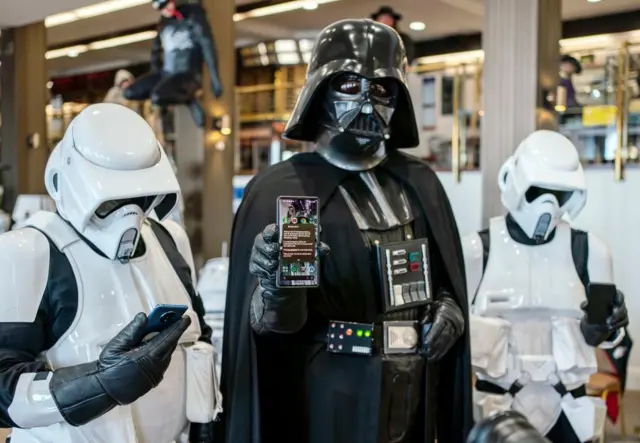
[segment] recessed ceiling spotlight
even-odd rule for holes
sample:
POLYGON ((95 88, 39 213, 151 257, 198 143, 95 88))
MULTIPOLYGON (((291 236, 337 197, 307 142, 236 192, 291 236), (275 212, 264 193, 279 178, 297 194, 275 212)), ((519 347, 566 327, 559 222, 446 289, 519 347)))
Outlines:
POLYGON ((314 10, 318 8, 318 4, 315 2, 309 1, 311 2, 305 2, 302 7, 306 10, 314 10))
POLYGON ((421 22, 411 22, 409 26, 411 30, 418 31, 422 31, 426 29, 426 27, 425 23, 421 22))
POLYGON ((587 0, 588 3, 597 3, 603 1, 601 0, 587 0))

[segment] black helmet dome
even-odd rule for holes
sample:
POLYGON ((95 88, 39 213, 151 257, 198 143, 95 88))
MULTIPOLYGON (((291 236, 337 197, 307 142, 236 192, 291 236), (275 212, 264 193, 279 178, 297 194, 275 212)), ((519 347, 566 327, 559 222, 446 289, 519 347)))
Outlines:
POLYGON ((408 148, 417 146, 419 142, 418 130, 412 103, 408 89, 406 76, 407 62, 405 50, 402 40, 398 33, 389 26, 367 19, 349 19, 336 22, 323 29, 317 38, 312 52, 307 70, 306 80, 283 134, 287 138, 295 140, 315 142, 320 130, 318 123, 321 119, 321 114, 325 112, 321 102, 322 91, 329 80, 335 76, 344 73, 354 73, 371 79, 388 78, 395 80, 400 86, 397 104, 390 123, 390 137, 385 143, 390 148, 408 148))

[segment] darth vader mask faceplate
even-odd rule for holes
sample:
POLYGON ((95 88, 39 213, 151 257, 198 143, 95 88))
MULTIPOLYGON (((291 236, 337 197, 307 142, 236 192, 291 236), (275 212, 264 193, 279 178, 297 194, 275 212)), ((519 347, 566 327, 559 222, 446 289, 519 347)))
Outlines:
POLYGON ((376 152, 382 142, 390 137, 389 131, 391 118, 395 109, 398 91, 398 87, 392 79, 376 79, 372 80, 359 75, 348 73, 342 73, 330 80, 325 99, 325 109, 328 114, 327 128, 335 134, 343 134, 351 137, 340 137, 343 142, 340 147, 355 154, 370 155, 376 152))

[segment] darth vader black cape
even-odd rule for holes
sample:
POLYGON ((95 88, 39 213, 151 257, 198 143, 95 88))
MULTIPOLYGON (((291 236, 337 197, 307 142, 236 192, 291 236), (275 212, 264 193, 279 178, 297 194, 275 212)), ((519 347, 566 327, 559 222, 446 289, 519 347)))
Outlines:
MULTIPOLYGON (((224 331, 221 383, 224 401, 225 443, 306 443, 304 360, 302 347, 290 335, 258 336, 252 330, 249 319, 250 299, 256 283, 248 271, 249 259, 254 239, 267 225, 276 222, 276 199, 283 195, 305 195, 320 197, 320 222, 336 217, 353 222, 350 229, 333 230, 323 227, 320 238, 332 248, 331 255, 346 285, 354 281, 364 284, 373 280, 368 264, 351 260, 347 251, 365 247, 357 226, 344 204, 330 204, 331 211, 327 211, 327 202, 340 197, 338 187, 349 173, 330 164, 316 153, 301 153, 271 167, 254 178, 248 185, 233 224, 224 331), (270 441, 262 435, 274 435, 276 430, 277 440, 270 441)), ((441 255, 457 300, 468 324, 468 308, 462 251, 456 224, 447 196, 434 171, 418 159, 393 150, 381 166, 404 184, 420 205, 441 255)), ((465 333, 438 365, 436 429, 439 443, 463 443, 472 426, 471 375, 469 333, 467 327, 465 333)), ((373 287, 362 287, 361 292, 373 291, 373 287)))

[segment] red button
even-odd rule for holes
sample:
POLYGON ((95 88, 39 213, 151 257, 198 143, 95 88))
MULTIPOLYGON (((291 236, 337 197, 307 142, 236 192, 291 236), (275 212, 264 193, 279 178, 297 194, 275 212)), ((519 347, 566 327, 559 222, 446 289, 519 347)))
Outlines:
POLYGON ((420 271, 420 263, 411 263, 410 267, 411 271, 412 272, 416 272, 420 271))
POLYGON ((351 336, 353 333, 352 329, 348 329, 346 332, 347 337, 348 336, 351 336))

